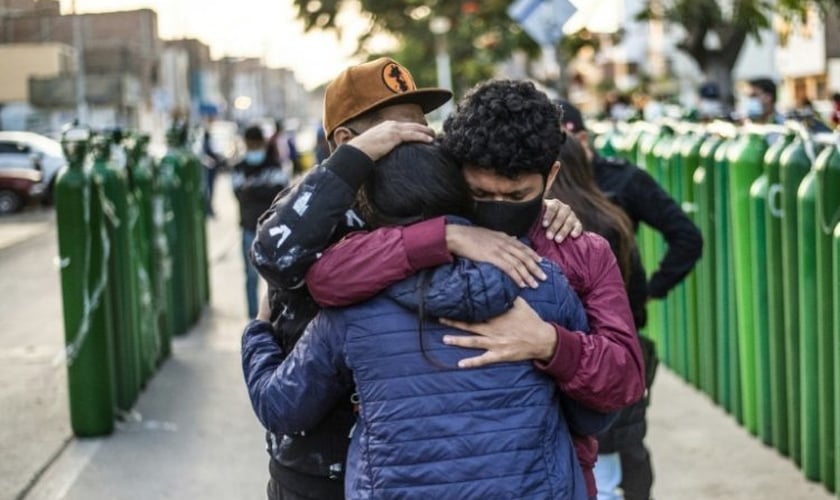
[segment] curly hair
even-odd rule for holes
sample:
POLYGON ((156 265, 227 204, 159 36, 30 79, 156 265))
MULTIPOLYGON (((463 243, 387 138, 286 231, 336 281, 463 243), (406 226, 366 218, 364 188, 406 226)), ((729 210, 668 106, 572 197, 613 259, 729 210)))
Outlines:
POLYGON ((494 80, 481 83, 471 89, 459 103, 454 113, 447 118, 443 127, 442 146, 462 164, 494 171, 498 175, 513 179, 524 173, 539 173, 546 177, 557 158, 564 133, 561 126, 563 113, 561 108, 553 102, 530 81, 494 80))

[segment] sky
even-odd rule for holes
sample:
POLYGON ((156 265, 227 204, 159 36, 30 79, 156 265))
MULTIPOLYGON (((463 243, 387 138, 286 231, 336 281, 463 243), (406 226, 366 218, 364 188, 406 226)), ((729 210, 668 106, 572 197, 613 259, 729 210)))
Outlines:
MULTIPOLYGON (((164 39, 183 38, 198 38, 211 47, 212 57, 233 56, 262 57, 269 67, 290 67, 305 86, 310 89, 331 79, 345 67, 353 62, 352 54, 355 49, 355 36, 367 29, 367 22, 357 13, 343 13, 339 19, 347 34, 342 42, 332 33, 303 33, 303 24, 295 19, 295 11, 291 0, 76 0, 77 12, 99 12, 151 8, 157 12, 159 36, 164 39)), ((72 12, 72 0, 60 0, 63 14, 72 12)))

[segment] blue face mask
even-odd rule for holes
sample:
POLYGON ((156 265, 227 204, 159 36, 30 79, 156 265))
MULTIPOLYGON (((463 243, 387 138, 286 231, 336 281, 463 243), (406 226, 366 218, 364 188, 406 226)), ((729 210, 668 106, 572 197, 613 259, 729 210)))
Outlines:
POLYGON ((252 150, 246 152, 244 159, 247 164, 251 166, 257 166, 263 164, 265 157, 265 150, 252 150))
POLYGON ((763 103, 759 97, 752 96, 747 98, 745 107, 745 111, 748 117, 753 119, 760 118, 764 113, 763 103))

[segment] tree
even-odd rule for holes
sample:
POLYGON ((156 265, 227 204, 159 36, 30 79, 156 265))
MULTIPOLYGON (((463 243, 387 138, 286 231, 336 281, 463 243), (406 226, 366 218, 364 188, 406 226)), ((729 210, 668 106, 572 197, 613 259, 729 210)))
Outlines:
POLYGON ((824 13, 833 8, 840 8, 840 0, 646 0, 645 7, 638 17, 642 20, 661 20, 682 26, 686 34, 677 46, 694 60, 708 79, 718 84, 725 103, 730 103, 732 96, 732 72, 742 48, 748 37, 760 39, 761 32, 771 27, 773 14, 778 14, 790 22, 805 20, 810 6, 816 6, 824 13), (709 43, 716 38, 718 43, 709 43))
MULTIPOLYGON (((437 82, 435 65, 436 41, 429 28, 431 17, 442 16, 449 18, 453 26, 447 36, 452 69, 454 91, 458 94, 478 82, 493 76, 495 64, 509 57, 515 49, 523 50, 531 56, 539 52, 538 47, 506 13, 511 1, 504 0, 458 1, 430 0, 358 0, 362 10, 371 16, 372 28, 360 42, 360 48, 364 46, 365 39, 378 32, 387 32, 396 37, 400 43, 400 49, 393 53, 394 57, 410 68, 419 86, 435 86, 437 82)), ((303 20, 306 29, 338 29, 336 19, 339 11, 349 1, 343 0, 294 0, 298 17, 303 20)), ((366 54, 374 58, 378 54, 366 54)))
MULTIPOLYGON (((364 39, 378 32, 386 32, 395 35, 401 46, 393 55, 411 69, 419 85, 436 86, 435 55, 435 37, 428 28, 431 17, 442 16, 450 19, 453 27, 447 37, 456 95, 477 82, 493 75, 495 64, 510 57, 514 50, 523 50, 530 56, 536 55, 540 49, 507 14, 510 0, 455 1, 433 0, 294 0, 298 15, 304 22, 306 29, 332 29, 340 31, 336 23, 337 14, 345 4, 358 3, 363 11, 370 15, 372 28, 360 42, 360 51, 364 53, 364 39)), ((810 6, 817 6, 823 13, 832 8, 840 8, 840 0, 646 0, 638 17, 642 20, 660 20, 682 26, 685 34, 678 47, 694 60, 708 80, 718 83, 726 103, 732 96, 732 70, 748 37, 759 39, 762 32, 771 27, 774 14, 779 14, 792 23, 804 19, 810 6)), ((586 37, 565 37, 559 48, 568 60, 588 42, 586 37)))

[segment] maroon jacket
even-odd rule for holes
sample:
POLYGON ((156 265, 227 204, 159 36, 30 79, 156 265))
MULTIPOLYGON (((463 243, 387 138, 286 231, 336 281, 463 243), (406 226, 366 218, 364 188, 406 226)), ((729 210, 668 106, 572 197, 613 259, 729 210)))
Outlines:
MULTIPOLYGON (((535 223, 528 235, 536 252, 561 266, 586 309, 590 330, 586 336, 554 324, 558 337, 555 354, 548 363, 535 362, 536 366, 555 379, 560 389, 573 399, 596 411, 611 412, 638 401, 644 393, 644 370, 641 353, 625 288, 616 260, 606 240, 593 233, 587 233, 576 239, 567 239, 559 244, 547 238, 539 223, 535 223)), ((344 306, 366 300, 390 285, 422 269, 452 261, 445 242, 445 222, 443 218, 436 218, 410 226, 383 228, 370 233, 353 233, 326 251, 307 273, 306 282, 312 296, 321 306, 344 306)), ((575 436, 575 446, 591 495, 595 494, 592 470, 597 454, 597 441, 591 437, 575 436)))

